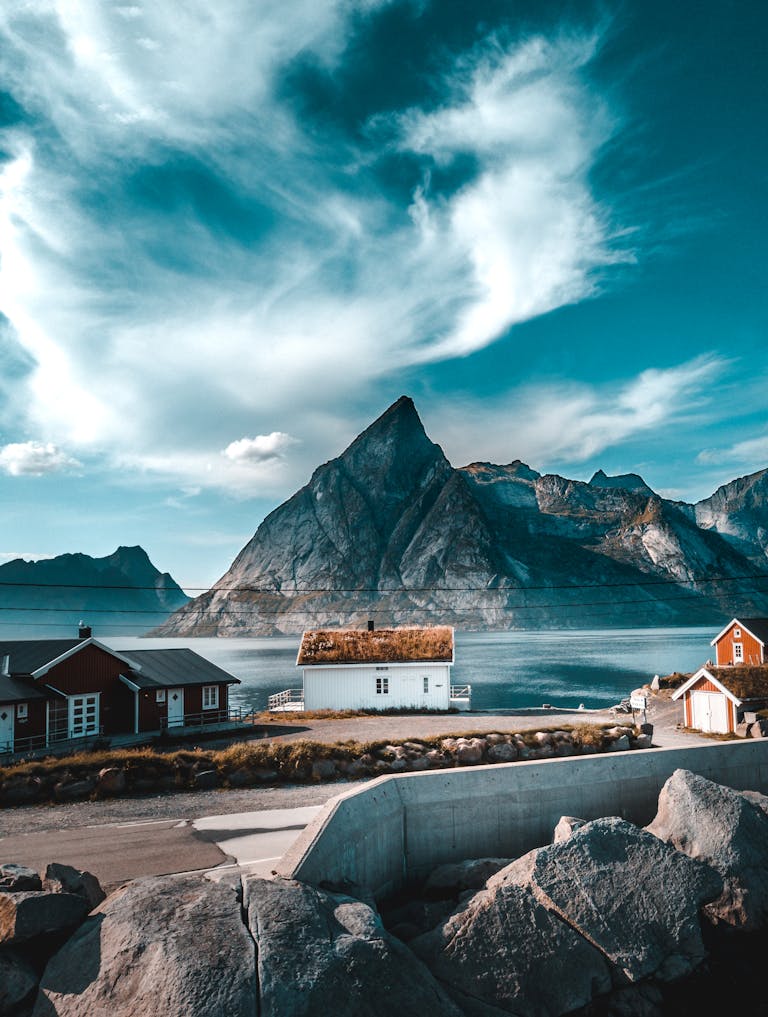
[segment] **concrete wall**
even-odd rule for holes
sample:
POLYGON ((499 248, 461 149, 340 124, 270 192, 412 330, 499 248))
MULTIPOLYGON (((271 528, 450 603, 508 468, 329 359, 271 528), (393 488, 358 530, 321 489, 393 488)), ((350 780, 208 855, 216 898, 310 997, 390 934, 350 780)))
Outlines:
POLYGON ((616 814, 644 826, 654 817, 660 788, 675 769, 684 767, 729 787, 768 792, 768 740, 751 740, 671 749, 656 749, 389 776, 330 800, 277 866, 282 874, 314 884, 356 884, 370 889, 377 898, 387 895, 411 880, 421 878, 439 863, 471 857, 493 856, 516 857, 551 840, 553 828, 563 814, 589 819, 616 814))

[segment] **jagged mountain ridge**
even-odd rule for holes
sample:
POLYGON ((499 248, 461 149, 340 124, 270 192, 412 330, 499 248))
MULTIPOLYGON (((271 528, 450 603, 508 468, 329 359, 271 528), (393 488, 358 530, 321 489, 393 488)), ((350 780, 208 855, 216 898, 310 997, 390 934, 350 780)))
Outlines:
POLYGON ((589 483, 539 473, 518 460, 504 466, 477 462, 456 470, 426 434, 412 401, 404 395, 377 419, 337 458, 320 466, 304 487, 268 516, 213 589, 186 605, 156 631, 164 635, 233 635, 295 633, 307 627, 363 623, 370 616, 380 624, 449 623, 468 629, 714 623, 733 613, 768 613, 768 559, 754 553, 768 527, 768 496, 760 506, 759 491, 740 480, 738 490, 716 492, 714 504, 689 505, 660 498, 636 473, 612 478, 598 471, 589 483), (767 582, 744 582, 758 571, 767 582))
POLYGON ((190 600, 168 573, 160 573, 141 546, 120 547, 110 555, 98 559, 81 553, 62 554, 51 559, 29 561, 19 558, 0 566, 0 629, 5 636, 17 638, 76 636, 78 620, 83 619, 91 625, 95 634, 139 635, 162 622, 172 613, 190 600))

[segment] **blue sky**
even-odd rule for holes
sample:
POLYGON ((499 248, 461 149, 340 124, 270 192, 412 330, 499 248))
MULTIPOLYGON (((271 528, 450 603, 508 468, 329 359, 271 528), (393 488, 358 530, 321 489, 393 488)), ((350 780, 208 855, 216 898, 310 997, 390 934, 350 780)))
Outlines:
POLYGON ((587 480, 595 470, 639 472, 660 493, 696 501, 729 479, 768 466, 766 303, 766 47, 768 8, 748 2, 638 0, 617 4, 427 0, 184 0, 9 0, 0 17, 0 559, 78 551, 99 555, 136 542, 187 587, 205 587, 221 574, 264 516, 400 395, 413 395, 429 433, 453 462, 524 460, 537 469, 587 480))

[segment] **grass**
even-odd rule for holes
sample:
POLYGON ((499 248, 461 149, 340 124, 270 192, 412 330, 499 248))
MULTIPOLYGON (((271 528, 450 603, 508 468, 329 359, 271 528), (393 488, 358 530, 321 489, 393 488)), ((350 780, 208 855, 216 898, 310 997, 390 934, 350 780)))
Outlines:
POLYGON ((297 664, 303 665, 337 663, 384 663, 400 661, 450 661, 453 657, 453 630, 445 625, 429 628, 396 628, 371 631, 363 630, 317 630, 304 632, 297 664))

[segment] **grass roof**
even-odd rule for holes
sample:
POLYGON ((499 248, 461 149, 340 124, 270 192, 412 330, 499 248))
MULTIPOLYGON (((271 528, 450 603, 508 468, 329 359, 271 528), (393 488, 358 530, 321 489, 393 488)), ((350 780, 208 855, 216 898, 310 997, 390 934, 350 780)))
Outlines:
POLYGON ((760 699, 768 698, 768 665, 758 666, 738 665, 731 667, 720 667, 708 669, 728 690, 740 700, 760 699))
POLYGON ((453 658, 453 630, 446 625, 427 628, 414 627, 376 630, 372 632, 365 630, 307 630, 303 635, 297 661, 297 665, 329 664, 435 662, 451 662, 453 658))

